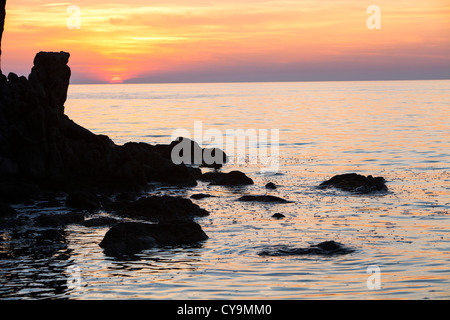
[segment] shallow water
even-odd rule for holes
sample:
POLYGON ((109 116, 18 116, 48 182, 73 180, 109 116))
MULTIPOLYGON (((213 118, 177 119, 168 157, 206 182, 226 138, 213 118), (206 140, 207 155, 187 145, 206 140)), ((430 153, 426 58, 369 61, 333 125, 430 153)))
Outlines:
MULTIPOLYGON (((196 246, 156 248, 125 258, 107 257, 98 245, 109 227, 66 226, 59 244, 42 245, 36 251, 33 237, 15 236, 14 232, 0 229, 0 297, 5 298, 142 299, 395 299, 450 299, 450 124, 450 81, 379 81, 368 82, 254 83, 212 84, 77 85, 70 86, 66 110, 69 117, 96 133, 108 134, 116 143, 140 141, 151 143, 169 143, 174 129, 184 128, 194 133, 194 121, 202 121, 203 131, 214 127, 224 133, 229 129, 279 129, 280 168, 278 172, 268 175, 261 174, 261 164, 249 161, 225 167, 224 171, 236 169, 246 172, 255 182, 253 186, 234 188, 201 184, 194 188, 180 189, 157 186, 155 192, 188 196, 197 193, 207 193, 217 196, 193 201, 211 212, 210 216, 196 219, 210 238, 196 246), (336 174, 348 172, 385 177, 390 192, 367 195, 356 195, 332 189, 322 190, 315 188, 323 181, 336 174), (326 256, 259 256, 262 250, 280 247, 305 247, 327 240, 337 241, 354 250, 351 254, 326 256), (242 194, 269 194, 292 201, 282 204, 236 202, 242 194), (368 266, 379 266, 380 288, 368 289, 368 266), (276 190, 268 190, 263 186, 270 181, 279 186, 276 190), (275 219, 271 217, 276 212, 284 213, 285 219, 275 219)), ((37 203, 34 207, 14 206, 22 215, 33 217, 46 210, 57 213, 66 212, 57 208, 41 209, 37 203)), ((25 225, 29 230, 28 234, 40 233, 38 229, 25 225)))

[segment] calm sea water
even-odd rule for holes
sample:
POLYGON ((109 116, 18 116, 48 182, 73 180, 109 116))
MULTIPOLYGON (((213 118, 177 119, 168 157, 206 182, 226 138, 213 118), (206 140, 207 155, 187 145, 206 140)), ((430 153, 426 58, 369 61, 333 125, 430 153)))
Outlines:
MULTIPOLYGON (((276 174, 264 175, 260 173, 261 165, 248 162, 226 167, 224 171, 236 169, 246 172, 255 181, 255 185, 243 188, 210 187, 202 183, 190 189, 158 188, 153 192, 187 196, 201 192, 217 196, 193 202, 210 211, 210 216, 198 219, 209 239, 196 247, 172 247, 147 250, 127 259, 107 257, 98 246, 108 227, 88 228, 72 224, 64 230, 65 241, 62 246, 49 249, 49 254, 35 255, 25 242, 0 241, 0 250, 4 252, 22 246, 22 253, 0 261, 0 298, 32 298, 61 297, 77 299, 319 299, 450 299, 450 81, 379 81, 373 82, 249 83, 217 84, 76 85, 71 86, 65 110, 69 117, 96 133, 108 134, 117 144, 133 141, 169 144, 173 130, 181 128, 194 132, 194 121, 202 121, 204 131, 214 128, 224 133, 229 129, 279 129, 280 168, 276 174), (316 186, 333 175, 347 172, 386 177, 389 192, 384 194, 354 195, 332 189, 319 191, 316 186), (353 253, 340 256, 297 256, 265 257, 257 255, 262 250, 279 246, 304 247, 327 240, 334 240, 354 249, 353 253), (293 202, 285 204, 242 203, 235 200, 243 194, 267 194, 283 197, 293 202), (380 288, 368 288, 368 266, 378 266, 380 288), (269 181, 280 187, 269 192, 264 186, 269 181), (279 212, 287 217, 278 221, 270 216, 279 212)), ((16 206, 17 210, 29 215, 64 209, 27 208, 16 206)))

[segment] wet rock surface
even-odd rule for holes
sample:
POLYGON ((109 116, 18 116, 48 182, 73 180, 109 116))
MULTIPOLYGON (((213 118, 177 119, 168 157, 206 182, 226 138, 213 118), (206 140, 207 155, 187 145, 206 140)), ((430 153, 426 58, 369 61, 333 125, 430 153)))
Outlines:
POLYGON ((272 182, 267 183, 265 186, 267 189, 277 189, 277 186, 272 182))
POLYGON ((356 250, 349 248, 338 242, 332 241, 326 241, 320 243, 316 245, 311 245, 310 247, 302 248, 294 248, 286 246, 275 246, 264 250, 258 253, 258 255, 263 256, 285 256, 308 255, 322 255, 326 256, 335 255, 343 255, 351 253, 356 250))
MULTIPOLYGON (((108 136, 95 134, 75 123, 64 114, 64 104, 66 100, 71 71, 68 65, 70 54, 66 52, 39 52, 34 59, 34 65, 28 78, 11 74, 0 83, 0 200, 7 202, 22 202, 35 198, 44 189, 52 189, 56 191, 77 192, 89 189, 98 192, 136 191, 145 187, 148 182, 160 182, 178 186, 197 186, 196 175, 201 174, 198 169, 189 168, 183 164, 176 165, 167 155, 166 149, 173 148, 173 145, 161 146, 130 142, 123 145, 116 145, 108 136)), ((93 207, 92 203, 87 207, 93 207)))
POLYGON ((215 197, 213 195, 202 193, 198 193, 200 194, 195 194, 191 195, 191 197, 190 198, 198 200, 211 197, 215 197))
POLYGON ((176 157, 176 163, 182 163, 186 165, 195 165, 203 167, 218 169, 227 163, 227 157, 223 150, 216 148, 202 148, 197 142, 185 137, 179 137, 167 145, 156 145, 156 148, 161 155, 166 159, 170 159, 174 161, 176 157))
POLYGON ((199 207, 199 206, 195 204, 189 199, 165 195, 163 196, 149 196, 141 198, 136 201, 124 204, 122 208, 118 209, 117 213, 120 215, 130 217, 137 217, 152 220, 170 220, 191 219, 195 217, 203 217, 209 215, 208 211, 199 207))
POLYGON ((211 185, 234 186, 251 185, 254 184, 253 180, 247 176, 243 172, 237 171, 232 171, 227 173, 219 172, 207 172, 202 174, 198 179, 198 180, 210 182, 211 185))
POLYGON ((372 177, 371 175, 365 176, 354 173, 345 174, 337 175, 328 180, 321 183, 318 187, 323 189, 325 188, 334 187, 346 191, 365 194, 373 192, 384 192, 389 190, 385 184, 385 179, 382 177, 372 177))
POLYGON ((98 209, 102 206, 101 205, 100 201, 96 193, 85 191, 76 191, 68 194, 66 201, 66 205, 69 207, 79 209, 94 210, 98 209))
POLYGON ((161 222, 157 224, 153 224, 136 222, 126 222, 120 223, 112 227, 105 235, 99 246, 105 250, 105 253, 113 255, 117 254, 134 253, 157 246, 176 245, 182 245, 195 244, 208 238, 198 223, 192 221, 178 220, 168 222, 161 222))
POLYGON ((0 202, 0 218, 11 217, 13 217, 17 215, 17 211, 7 204, 3 203, 0 202))
POLYGON ((38 216, 35 220, 36 226, 47 227, 55 227, 64 226, 70 224, 76 224, 84 222, 84 214, 77 212, 72 213, 60 214, 42 214, 38 216))

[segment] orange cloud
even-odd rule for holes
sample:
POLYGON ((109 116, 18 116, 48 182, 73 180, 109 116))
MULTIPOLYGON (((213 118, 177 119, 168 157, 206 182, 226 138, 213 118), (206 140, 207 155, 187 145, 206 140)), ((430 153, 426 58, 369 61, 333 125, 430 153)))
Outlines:
POLYGON ((69 51, 71 55, 70 63, 75 81, 103 81, 118 82, 136 79, 143 79, 148 75, 174 74, 178 71, 195 73, 197 69, 219 71, 221 65, 227 73, 230 69, 243 70, 249 65, 259 65, 262 69, 266 65, 297 65, 336 64, 351 60, 363 66, 368 63, 392 64, 399 57, 406 57, 417 64, 426 64, 428 59, 441 62, 442 66, 448 69, 450 65, 450 6, 444 1, 377 1, 382 11, 382 29, 368 31, 366 5, 358 1, 331 0, 325 1, 300 0, 272 1, 229 1, 217 2, 177 0, 150 6, 147 1, 138 0, 131 3, 120 1, 93 1, 79 0, 77 4, 81 10, 81 29, 67 29, 67 21, 70 15, 66 9, 72 3, 46 3, 42 1, 21 0, 7 3, 7 18, 3 44, 4 52, 3 61, 4 69, 24 71, 29 70, 34 54, 39 51, 69 51))

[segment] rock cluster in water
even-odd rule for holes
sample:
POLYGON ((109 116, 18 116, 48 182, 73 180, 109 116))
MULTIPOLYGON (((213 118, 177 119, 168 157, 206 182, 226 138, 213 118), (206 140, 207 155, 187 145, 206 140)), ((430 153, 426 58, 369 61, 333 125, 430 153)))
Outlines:
POLYGON ((263 256, 280 256, 303 255, 323 255, 327 256, 332 255, 339 255, 348 254, 354 252, 354 249, 348 248, 342 244, 331 240, 332 241, 325 241, 318 244, 303 248, 284 247, 277 246, 263 250, 257 254, 263 256))
POLYGON ((365 194, 373 192, 382 191, 389 191, 385 183, 385 179, 382 177, 373 177, 370 175, 366 177, 362 175, 354 173, 348 173, 334 176, 330 179, 321 183, 318 187, 323 188, 334 187, 346 191, 365 194))
MULTIPOLYGON (((0 76, 0 200, 11 202, 21 202, 38 194, 40 190, 48 188, 70 192, 80 190, 108 191, 137 190, 145 186, 149 182, 157 181, 179 186, 195 186, 197 176, 201 175, 201 171, 183 164, 174 164, 171 159, 171 152, 183 139, 175 141, 168 145, 155 145, 131 142, 117 146, 108 136, 95 134, 75 123, 64 114, 64 109, 71 72, 68 66, 69 52, 41 52, 36 55, 31 73, 28 78, 10 73, 8 77, 0 76)), ((226 155, 218 149, 200 149, 202 154, 208 150, 209 154, 220 154, 221 159, 226 159, 226 155)), ((224 162, 216 164, 202 164, 205 166, 220 167, 224 162)), ((197 144, 191 141, 195 148, 200 148, 197 144)))
MULTIPOLYGON (((169 196, 147 196, 139 198, 128 194, 147 188, 149 182, 159 182, 179 186, 195 186, 199 180, 213 185, 228 186, 245 186, 254 184, 253 180, 240 171, 202 173, 200 168, 172 162, 172 154, 178 152, 179 159, 185 157, 179 144, 190 145, 193 155, 199 155, 221 160, 213 163, 190 157, 190 161, 202 167, 220 169, 227 160, 226 154, 219 149, 203 149, 195 142, 185 138, 180 138, 167 145, 155 145, 131 142, 118 146, 108 136, 95 134, 75 123, 64 114, 64 109, 71 72, 68 66, 69 52, 39 52, 34 59, 34 65, 28 78, 10 73, 7 77, 0 73, 0 219, 13 217, 18 213, 6 203, 22 202, 26 203, 44 192, 67 192, 65 204, 51 196, 42 207, 59 207, 64 205, 76 211, 63 214, 41 214, 33 220, 36 225, 42 227, 60 228, 68 224, 82 224, 88 226, 99 226, 112 225, 100 245, 105 251, 114 253, 133 252, 159 245, 191 244, 208 238, 194 218, 210 214, 188 199, 169 196), (101 217, 85 220, 83 210, 94 211, 102 208, 121 217, 148 220, 152 222, 126 222, 110 217, 101 217), (104 194, 121 192, 114 202, 104 194)), ((387 190, 382 177, 366 177, 356 174, 337 175, 321 184, 322 188, 333 186, 348 191, 362 193, 387 190)), ((339 244, 332 241, 305 248, 286 248, 276 252, 264 251, 260 255, 315 254, 339 254, 351 252, 339 244)), ((289 201, 272 195, 244 195, 237 200, 251 202, 285 203, 289 201)), ((42 233, 40 240, 61 238, 62 231, 42 233)), ((202 199, 211 195, 205 194, 195 194, 192 199, 202 199)), ((277 189, 274 183, 267 183, 266 189, 277 189)), ((280 218, 285 216, 279 214, 272 217, 280 218)))

